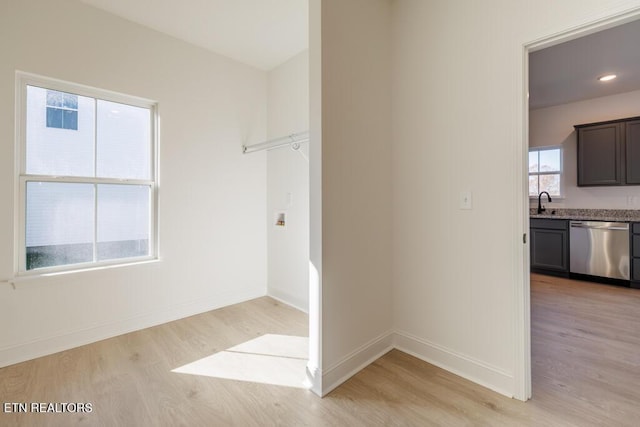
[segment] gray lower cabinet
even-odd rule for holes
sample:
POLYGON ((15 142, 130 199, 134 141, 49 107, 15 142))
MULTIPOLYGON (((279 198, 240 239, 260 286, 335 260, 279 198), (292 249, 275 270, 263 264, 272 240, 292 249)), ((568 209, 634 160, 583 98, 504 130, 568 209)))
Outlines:
POLYGON ((630 285, 633 288, 640 288, 640 223, 630 223, 630 260, 631 260, 630 264, 631 269, 630 274, 631 278, 630 285))
POLYGON ((531 272, 564 276, 569 276, 569 237, 568 230, 569 220, 543 219, 532 218, 530 221, 530 258, 531 272))

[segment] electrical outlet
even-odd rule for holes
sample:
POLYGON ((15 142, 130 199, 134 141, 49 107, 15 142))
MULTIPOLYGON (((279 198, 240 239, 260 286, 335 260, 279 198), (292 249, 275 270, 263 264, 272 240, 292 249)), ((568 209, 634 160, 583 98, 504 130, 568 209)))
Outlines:
POLYGON ((462 191, 460 194, 459 205, 460 209, 468 210, 472 209, 472 195, 471 191, 462 191))

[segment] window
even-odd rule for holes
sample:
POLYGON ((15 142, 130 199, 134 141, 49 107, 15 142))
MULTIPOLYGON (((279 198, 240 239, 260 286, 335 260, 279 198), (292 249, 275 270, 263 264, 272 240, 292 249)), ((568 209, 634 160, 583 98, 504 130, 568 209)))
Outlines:
POLYGON ((17 245, 18 272, 71 270, 98 265, 138 261, 155 258, 156 210, 156 105, 150 101, 21 73, 18 77, 19 101, 19 125, 20 169, 19 180, 20 229, 17 245))
POLYGON ((561 197, 562 173, 562 149, 559 147, 546 147, 542 148, 531 148, 529 151, 529 197, 537 197, 541 191, 546 191, 553 197, 561 197))
POLYGON ((47 90, 46 99, 47 97, 46 118, 46 126, 50 128, 55 128, 73 130, 78 130, 78 97, 75 95, 51 90, 47 90))

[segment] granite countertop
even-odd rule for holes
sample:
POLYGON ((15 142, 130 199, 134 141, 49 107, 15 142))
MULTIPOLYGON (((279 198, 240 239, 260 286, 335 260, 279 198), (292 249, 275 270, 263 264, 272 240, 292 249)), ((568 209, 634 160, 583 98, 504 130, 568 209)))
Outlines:
POLYGON ((619 222, 640 222, 640 210, 628 210, 606 209, 573 209, 555 208, 547 206, 546 211, 541 214, 537 214, 537 208, 530 208, 530 218, 560 219, 581 220, 616 221, 619 222))

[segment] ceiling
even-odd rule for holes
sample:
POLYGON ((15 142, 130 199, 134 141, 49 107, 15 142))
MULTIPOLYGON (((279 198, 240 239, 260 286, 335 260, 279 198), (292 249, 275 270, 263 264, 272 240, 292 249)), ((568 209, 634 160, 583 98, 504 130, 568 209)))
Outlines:
POLYGON ((530 109, 540 108, 636 90, 640 89, 640 20, 638 20, 530 53, 529 58, 529 97, 530 109), (609 82, 599 82, 596 78, 609 73, 617 74, 617 78, 609 82))
MULTIPOLYGON (((80 0, 85 3, 219 54, 267 71, 281 64, 298 53, 308 48, 308 0, 80 0)), ((636 90, 640 88, 640 20, 638 20, 530 53, 529 60, 529 97, 530 109, 540 108, 636 90), (617 74, 618 78, 608 83, 597 82, 597 77, 610 72, 617 74)))
POLYGON ((266 71, 270 70, 308 48, 308 0, 110 0, 80 0, 85 3, 214 52, 266 71))

